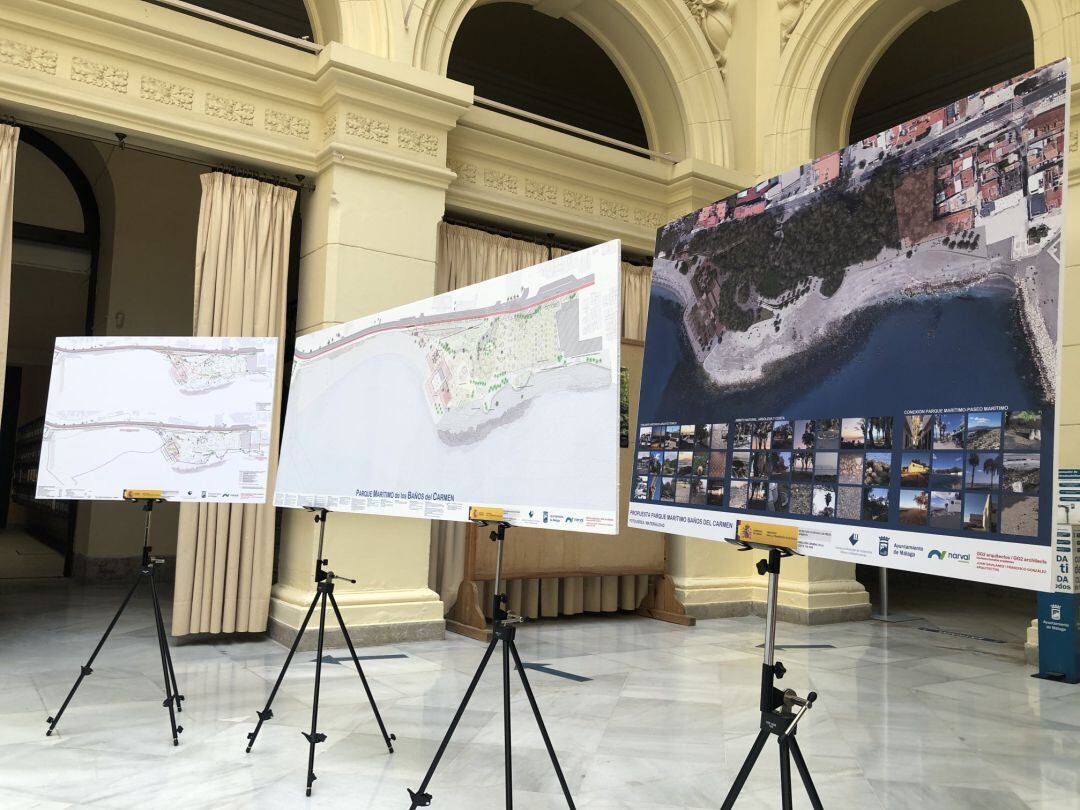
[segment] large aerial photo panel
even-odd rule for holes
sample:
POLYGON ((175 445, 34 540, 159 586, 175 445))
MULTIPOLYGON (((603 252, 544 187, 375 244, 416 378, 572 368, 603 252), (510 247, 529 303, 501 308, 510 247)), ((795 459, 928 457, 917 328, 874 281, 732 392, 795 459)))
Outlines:
POLYGON ((719 540, 732 540, 740 517, 798 526, 801 553, 1042 590, 1050 590, 1055 409, 1057 393, 1068 109, 1068 62, 1061 61, 996 85, 767 180, 660 228, 656 244, 637 431, 636 472, 628 521, 631 526, 719 540))
POLYGON ((465 521, 471 507, 502 507, 506 521, 517 526, 615 534, 618 515, 620 266, 621 244, 613 241, 457 290, 297 338, 275 496, 277 506, 465 521))

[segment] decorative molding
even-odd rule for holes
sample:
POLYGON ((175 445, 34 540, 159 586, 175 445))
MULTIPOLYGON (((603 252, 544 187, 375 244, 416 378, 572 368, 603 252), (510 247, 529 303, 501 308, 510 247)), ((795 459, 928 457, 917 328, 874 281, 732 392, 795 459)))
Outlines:
POLYGON ((536 180, 525 179, 524 193, 527 198, 553 205, 558 205, 558 190, 555 185, 541 182, 536 180))
POLYGON ((1068 148, 1069 152, 1077 152, 1080 148, 1080 132, 1075 127, 1071 129, 1069 137, 1069 144, 1068 148))
POLYGON ((732 13, 737 0, 683 0, 690 13, 700 26, 718 67, 723 71, 726 65, 726 50, 731 37, 733 26, 733 18, 732 13))
POLYGON ((311 123, 308 119, 274 109, 266 108, 264 115, 264 126, 269 131, 294 137, 303 140, 308 140, 310 136, 311 123))
POLYGON ((351 112, 346 114, 345 128, 346 134, 366 140, 384 144, 389 144, 390 126, 388 122, 363 116, 357 113, 351 112))
POLYGON ((448 159, 448 168, 456 174, 458 179, 469 184, 476 185, 478 178, 478 168, 476 165, 455 159, 448 159))
POLYGON ((809 4, 811 0, 776 0, 778 9, 781 29, 781 50, 786 45, 809 4))
POLYGON ((568 190, 564 190, 562 201, 564 207, 577 211, 588 213, 592 213, 594 209, 594 199, 590 194, 568 190))
POLYGON ((8 64, 25 69, 38 71, 50 75, 55 75, 57 70, 58 52, 11 40, 3 39, 0 42, 0 63, 8 64))
POLYGON ((499 191, 512 194, 518 194, 518 179, 514 175, 494 169, 485 169, 483 175, 483 182, 486 187, 499 191))
POLYGON ((126 69, 111 65, 101 63, 75 56, 71 62, 71 79, 118 93, 127 93, 129 74, 126 69))
POLYGON ((407 127, 400 127, 398 131, 397 142, 398 147, 410 151, 428 155, 432 157, 437 157, 439 153, 439 139, 434 135, 407 127))
POLYGON ((140 86, 140 95, 143 99, 191 111, 193 107, 194 89, 179 84, 173 83, 147 75, 142 75, 140 86))
POLYGON ((338 114, 335 112, 328 115, 325 119, 323 133, 324 141, 329 141, 333 139, 337 132, 338 114))
POLYGON ((610 219, 627 222, 629 218, 629 207, 621 203, 603 198, 599 199, 599 208, 600 216, 610 219))
POLYGON ((660 213, 639 208, 635 208, 633 213, 634 223, 639 226, 645 227, 658 228, 664 223, 664 218, 660 213))
POLYGON ((205 103, 205 114, 217 118, 250 127, 254 127, 255 106, 250 103, 217 95, 213 93, 207 93, 205 103))

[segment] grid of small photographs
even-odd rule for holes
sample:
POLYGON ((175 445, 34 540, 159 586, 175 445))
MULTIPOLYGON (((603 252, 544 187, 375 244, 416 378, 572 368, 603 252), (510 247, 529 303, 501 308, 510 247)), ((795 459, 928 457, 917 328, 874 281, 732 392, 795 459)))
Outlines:
POLYGON ((900 520, 902 524, 976 533, 994 533, 1038 537, 1042 416, 1040 411, 1024 410, 909 414, 904 417, 901 469, 900 520))
POLYGON ((886 522, 890 520, 890 492, 900 491, 896 511, 902 526, 1038 537, 1042 415, 1037 410, 908 414, 897 427, 892 416, 813 419, 740 420, 732 424, 690 425, 643 427, 639 435, 634 499, 713 506, 851 521, 886 522))
POLYGON ((729 506, 791 515, 850 520, 887 520, 893 444, 892 417, 740 421, 734 425, 729 506))
POLYGON ((728 425, 724 424, 708 425, 674 425, 641 427, 636 454, 634 492, 635 499, 693 505, 723 506, 727 463, 728 425))

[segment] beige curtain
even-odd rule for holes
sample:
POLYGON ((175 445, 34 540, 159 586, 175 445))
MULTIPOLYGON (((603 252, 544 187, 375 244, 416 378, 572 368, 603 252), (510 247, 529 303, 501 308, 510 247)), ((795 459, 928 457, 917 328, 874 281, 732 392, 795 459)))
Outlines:
MULTIPOLYGON (((297 195, 292 189, 216 172, 202 175, 202 196, 197 239, 193 329, 195 336, 284 337, 288 266, 292 217, 297 195)), ((273 505, 184 504, 180 513, 172 634, 254 632, 266 630, 272 577, 275 512, 273 505)), ((272 423, 275 427, 280 421, 283 340, 279 340, 277 389, 272 423)), ((273 430, 267 494, 272 493, 278 448, 278 432, 273 430)))
POLYGON ((10 297, 15 164, 20 129, 7 125, 0 125, 0 402, 3 402, 4 380, 4 371, 6 367, 10 297))
MULTIPOLYGON (((542 245, 489 234, 476 229, 439 223, 436 276, 437 292, 445 292, 512 272, 548 260, 548 248, 542 245)), ((508 583, 507 593, 513 612, 530 618, 636 608, 648 587, 648 577, 629 575, 514 580, 508 583)), ((429 586, 440 595, 447 613, 453 608, 464 573, 467 523, 433 520, 429 586)), ((623 337, 641 340, 644 336, 650 285, 650 270, 623 262, 622 267, 623 301, 623 337)), ((493 583, 487 583, 484 604, 490 601, 493 583)), ((553 258, 569 252, 555 247, 550 253, 553 258)))

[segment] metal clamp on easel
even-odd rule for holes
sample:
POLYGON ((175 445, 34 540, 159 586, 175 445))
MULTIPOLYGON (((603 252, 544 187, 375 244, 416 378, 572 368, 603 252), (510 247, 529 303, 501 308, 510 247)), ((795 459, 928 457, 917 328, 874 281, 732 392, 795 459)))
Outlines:
POLYGON ((505 806, 507 810, 513 809, 512 780, 512 746, 510 700, 510 658, 512 657, 540 732, 570 810, 576 808, 515 644, 516 629, 525 619, 509 612, 507 594, 502 587, 502 560, 506 531, 511 525, 506 519, 504 509, 485 507, 470 507, 469 514, 470 520, 480 526, 495 525, 489 536, 497 545, 496 567, 492 608, 492 636, 483 657, 421 784, 416 791, 408 790, 411 801, 410 810, 431 805, 432 797, 427 788, 442 757, 497 645, 502 642, 502 665, 504 740, 505 806))
POLYGON ((150 584, 157 636, 166 696, 162 705, 168 708, 173 744, 178 746, 178 737, 184 728, 176 723, 175 714, 182 712, 182 702, 185 698, 179 692, 161 610, 156 581, 156 569, 165 562, 164 558, 152 556, 149 541, 152 511, 155 504, 164 502, 163 492, 159 490, 127 489, 123 491, 123 499, 131 503, 141 503, 145 515, 141 565, 135 582, 120 606, 88 660, 57 713, 47 719, 49 726, 46 735, 51 735, 85 677, 93 673, 92 665, 140 583, 146 578, 150 584))
POLYGON ((786 674, 785 666, 774 658, 779 576, 782 559, 797 554, 798 527, 739 520, 735 540, 729 541, 744 551, 755 549, 767 551, 768 557, 757 562, 756 569, 760 575, 768 575, 766 627, 759 705, 761 716, 760 731, 722 806, 722 810, 731 810, 770 735, 777 735, 780 756, 782 809, 789 810, 793 807, 790 762, 794 760, 814 810, 824 810, 795 736, 798 724, 817 699, 817 694, 811 691, 804 699, 793 690, 776 689, 775 682, 786 674))

